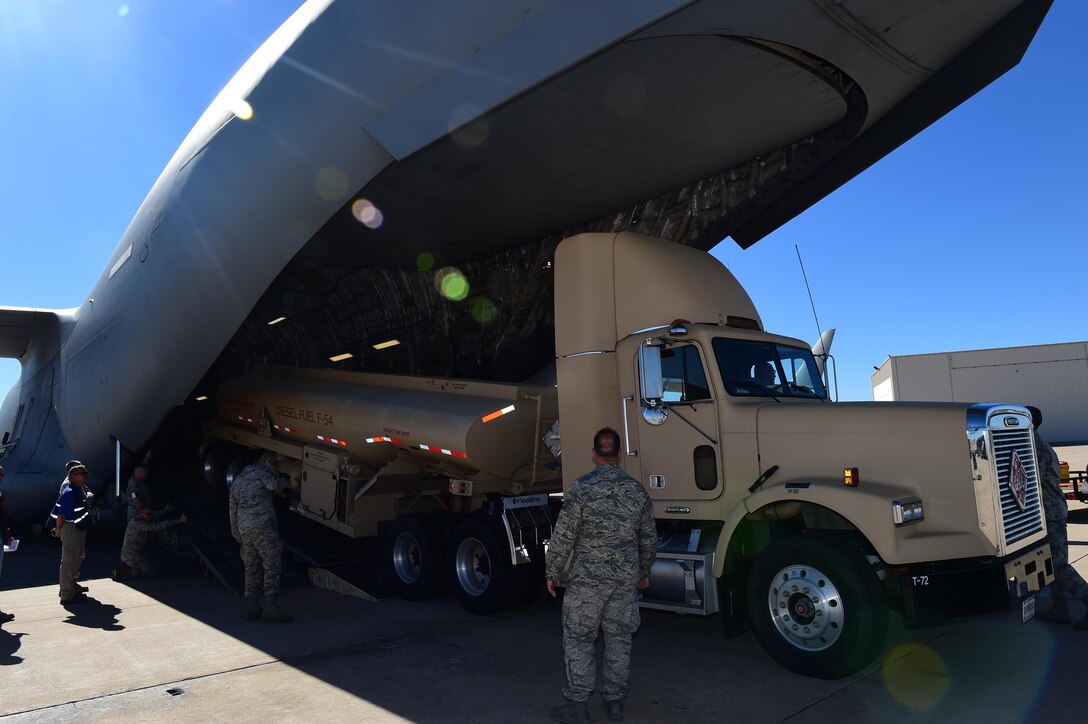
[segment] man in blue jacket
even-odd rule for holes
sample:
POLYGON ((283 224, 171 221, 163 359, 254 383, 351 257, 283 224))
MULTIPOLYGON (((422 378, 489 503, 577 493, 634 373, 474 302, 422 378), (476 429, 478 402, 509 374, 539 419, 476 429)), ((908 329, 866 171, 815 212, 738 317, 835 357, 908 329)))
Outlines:
POLYGON ((62 486, 60 495, 51 514, 52 535, 60 539, 62 544, 62 552, 59 577, 59 594, 61 604, 65 606, 84 602, 88 599, 77 582, 78 572, 85 554, 86 531, 92 522, 90 502, 85 487, 88 476, 86 466, 77 463, 70 468, 66 483, 62 486))

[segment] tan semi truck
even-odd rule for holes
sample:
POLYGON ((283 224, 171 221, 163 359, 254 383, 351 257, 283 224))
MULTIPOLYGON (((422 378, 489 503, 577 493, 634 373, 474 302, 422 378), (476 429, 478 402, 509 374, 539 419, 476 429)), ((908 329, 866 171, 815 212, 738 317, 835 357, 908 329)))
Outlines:
POLYGON ((1003 404, 831 403, 813 355, 803 341, 767 333, 748 294, 724 266, 699 250, 630 233, 584 234, 564 240, 554 254, 556 385, 522 386, 459 380, 271 368, 223 384, 218 395, 219 417, 207 426, 206 470, 215 477, 245 450, 273 449, 297 492, 296 512, 353 537, 385 534, 385 554, 399 593, 419 599, 447 583, 465 608, 483 613, 526 600, 539 592, 544 548, 558 502, 554 495, 591 468, 591 436, 604 425, 620 430, 625 446, 623 469, 643 482, 654 502, 661 544, 642 606, 693 614, 721 614, 727 635, 751 627, 769 654, 792 671, 827 678, 848 675, 869 663, 885 644, 889 606, 898 607, 911 625, 1007 609, 1053 580, 1039 493, 1030 417, 1024 408, 1003 404))

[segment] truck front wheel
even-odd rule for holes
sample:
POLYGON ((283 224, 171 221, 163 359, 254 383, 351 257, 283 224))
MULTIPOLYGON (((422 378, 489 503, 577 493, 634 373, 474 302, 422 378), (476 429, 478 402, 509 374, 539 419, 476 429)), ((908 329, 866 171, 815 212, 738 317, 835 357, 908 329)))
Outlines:
POLYGON ((863 555, 842 543, 805 534, 775 541, 755 560, 748 579, 747 602, 755 635, 766 651, 785 668, 803 675, 827 679, 839 678, 856 672, 870 663, 883 648, 888 628, 887 604, 879 580, 863 555))
POLYGON ((469 518, 458 524, 451 537, 447 555, 450 586, 460 605, 469 612, 479 614, 489 614, 504 608, 508 602, 506 591, 511 574, 510 554, 485 522, 477 518, 469 518))

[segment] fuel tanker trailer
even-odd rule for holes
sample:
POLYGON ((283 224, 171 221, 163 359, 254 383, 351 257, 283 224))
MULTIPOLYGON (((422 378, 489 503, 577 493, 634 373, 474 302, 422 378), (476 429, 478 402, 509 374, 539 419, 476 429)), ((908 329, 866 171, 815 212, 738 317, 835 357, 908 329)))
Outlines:
POLYGON ((626 232, 575 235, 560 242, 554 256, 555 385, 546 387, 269 367, 220 386, 219 417, 206 427, 206 468, 212 475, 235 474, 241 453, 272 449, 298 492, 296 512, 350 536, 370 536, 387 526, 385 554, 401 594, 423 598, 446 579, 465 608, 482 613, 529 599, 539 591, 542 557, 561 491, 593 466, 589 453, 593 432, 607 425, 620 431, 623 441, 622 467, 645 486, 653 502, 660 543, 642 606, 687 614, 720 615, 727 635, 751 628, 769 654, 792 671, 824 678, 846 676, 872 662, 885 644, 890 606, 899 609, 910 626, 1017 608, 1028 618, 1034 593, 1053 579, 1029 413, 1023 407, 998 403, 840 403, 829 400, 824 369, 802 340, 769 333, 746 291, 718 260, 691 247, 626 232))
POLYGON ((548 494, 563 489, 558 463, 542 440, 559 418, 555 385, 543 387, 325 370, 268 367, 221 384, 217 397, 219 416, 205 427, 204 471, 210 481, 229 483, 258 449, 276 452, 279 472, 290 477, 295 512, 353 538, 376 536, 381 530, 397 593, 411 599, 423 598, 445 586, 448 572, 454 577, 454 591, 468 611, 490 612, 536 595, 542 582, 543 543, 550 528, 548 494))

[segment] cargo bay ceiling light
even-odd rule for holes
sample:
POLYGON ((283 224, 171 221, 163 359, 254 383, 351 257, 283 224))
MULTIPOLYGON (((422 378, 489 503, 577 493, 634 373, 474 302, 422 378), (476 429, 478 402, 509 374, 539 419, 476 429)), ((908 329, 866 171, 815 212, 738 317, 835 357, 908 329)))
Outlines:
POLYGON ((287 318, 283 316, 281 316, 267 323, 268 326, 274 325, 285 320, 287 318))
POLYGON ((328 359, 333 362, 337 362, 345 360, 353 357, 353 353, 345 353, 333 356, 328 359))
POLYGON ((204 401, 208 399, 209 398, 205 395, 200 395, 195 398, 196 401, 204 401))
POLYGON ((380 350, 399 345, 400 343, 398 339, 392 339, 387 341, 373 345, 374 350, 380 350))

